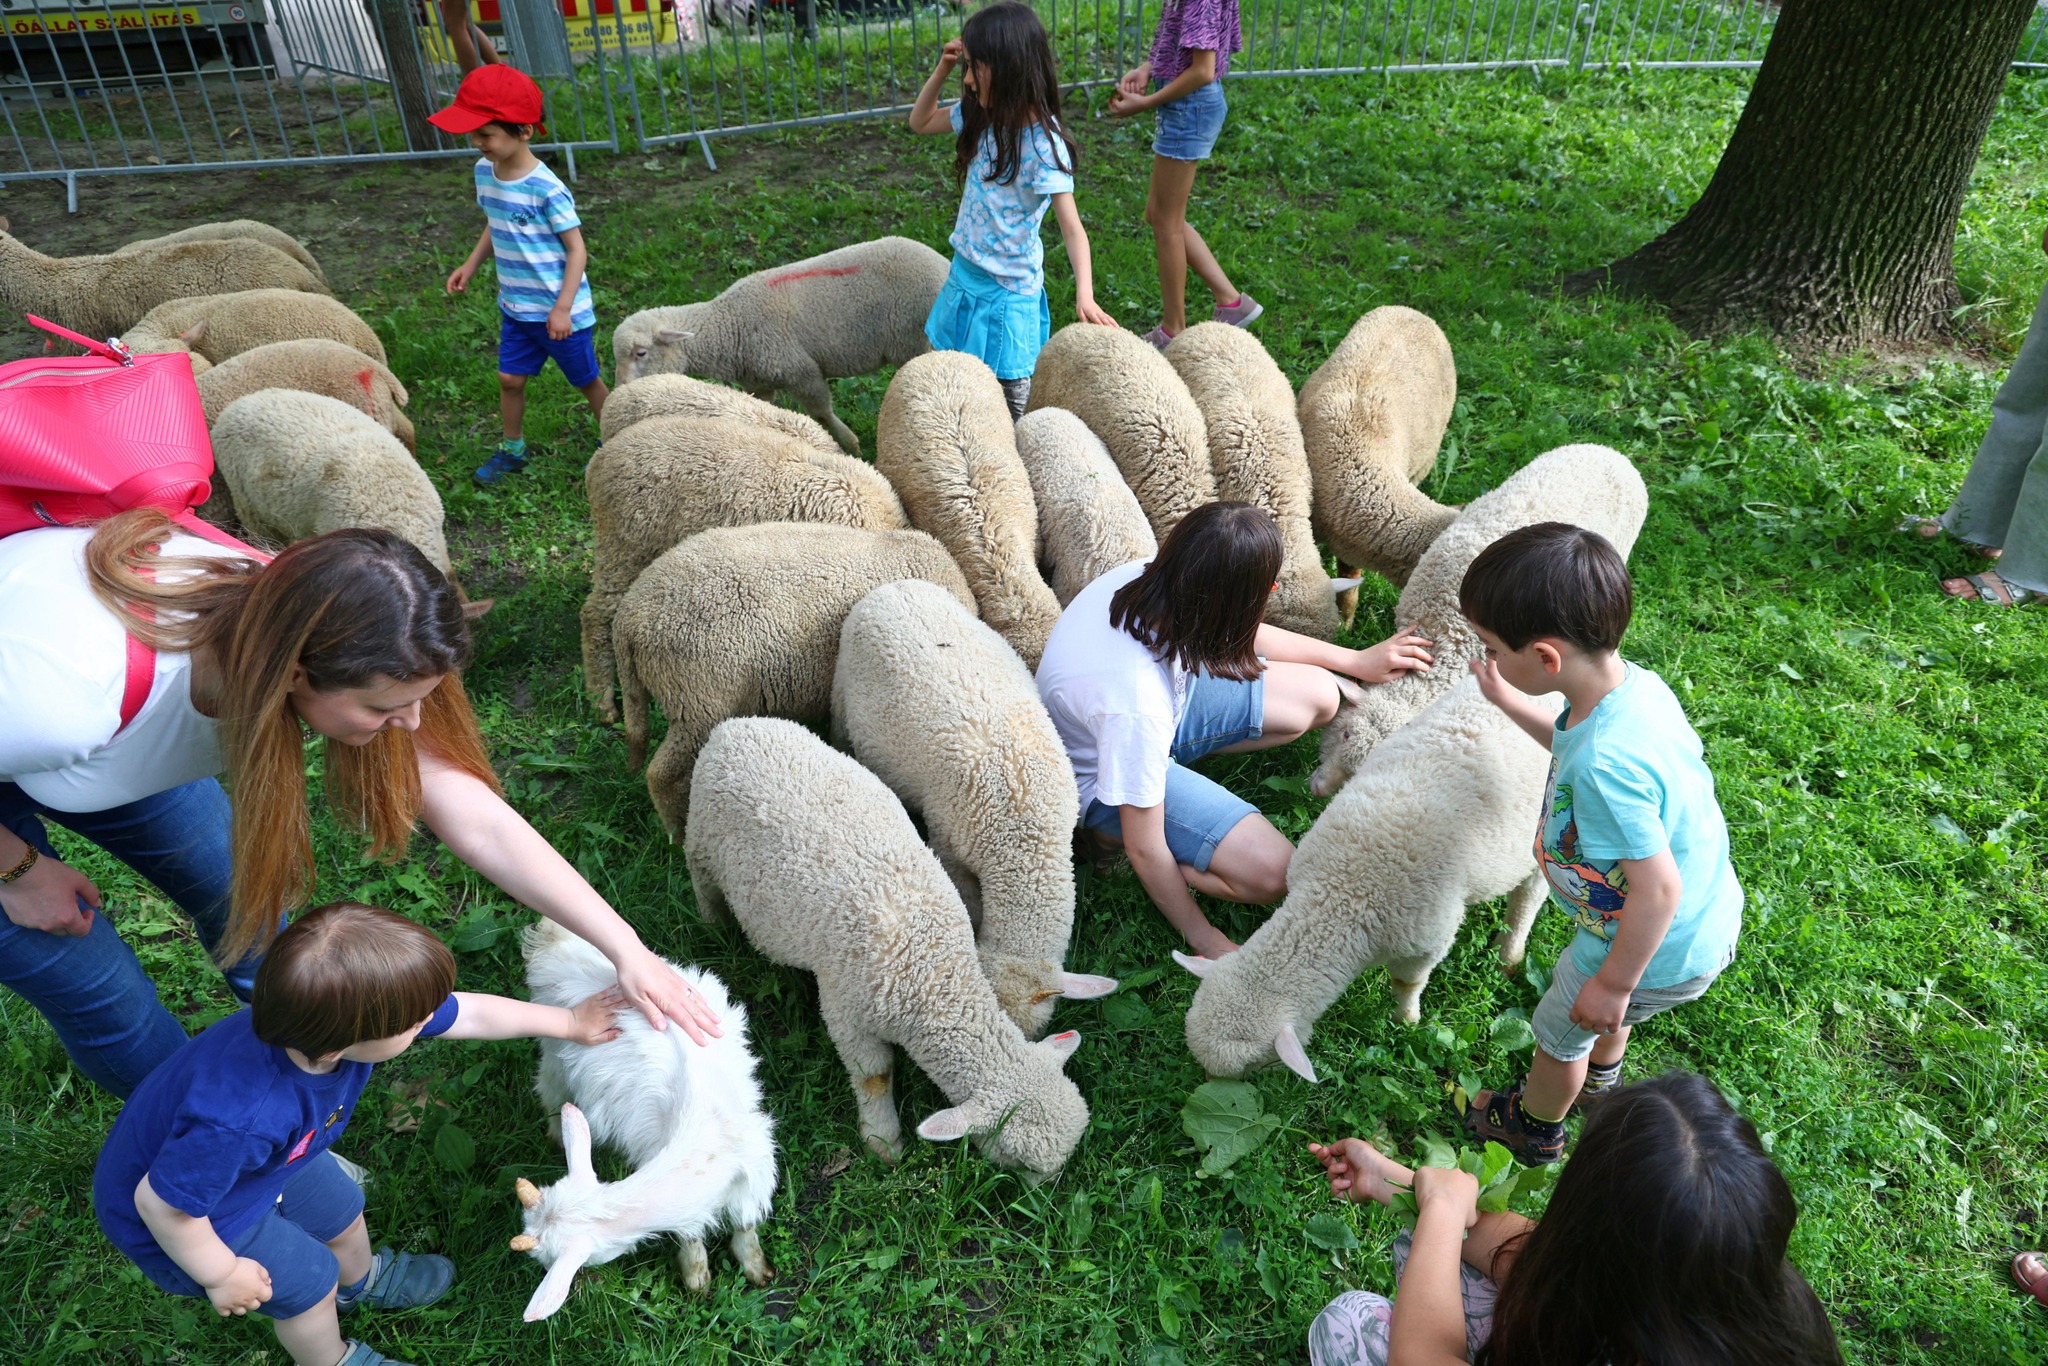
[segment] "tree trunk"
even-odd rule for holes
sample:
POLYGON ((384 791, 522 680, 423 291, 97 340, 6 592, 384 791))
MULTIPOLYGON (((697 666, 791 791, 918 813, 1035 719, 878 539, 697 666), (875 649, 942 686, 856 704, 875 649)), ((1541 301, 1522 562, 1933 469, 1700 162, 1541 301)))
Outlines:
POLYGON ((1568 290, 1612 287, 1665 302, 1681 322, 1705 330, 1760 326, 1778 333, 1841 345, 1945 335, 1960 301, 1952 264, 1953 242, 1969 174, 2036 0, 1786 0, 1748 101, 1713 177, 1697 204, 1665 234, 1618 262, 1567 278, 1568 290))
POLYGON ((426 121, 439 103, 429 94, 428 72, 413 30, 413 0, 369 0, 369 9, 383 47, 392 94, 401 119, 408 150, 423 151, 443 146, 434 126, 426 121))

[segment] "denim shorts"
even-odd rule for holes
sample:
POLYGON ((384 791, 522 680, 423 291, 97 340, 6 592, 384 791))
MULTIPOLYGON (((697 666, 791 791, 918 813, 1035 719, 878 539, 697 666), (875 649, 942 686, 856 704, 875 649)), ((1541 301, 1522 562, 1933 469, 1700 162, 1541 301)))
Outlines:
MULTIPOLYGON (((1568 944, 1556 964, 1549 986, 1530 1019, 1537 1042, 1546 1054, 1559 1062, 1575 1062, 1590 1055, 1599 1036, 1580 1028, 1570 1020, 1570 1012, 1589 977, 1577 964, 1572 946, 1568 944)), ((1651 988, 1638 987, 1631 995, 1624 1017, 1624 1024, 1631 1027, 1675 1007, 1701 998, 1733 958, 1733 948, 1720 967, 1670 986, 1651 988)))
MULTIPOLYGON (((1264 677, 1242 682, 1215 678, 1198 674, 1191 684, 1187 706, 1176 731, 1166 782, 1164 813, 1166 842, 1178 863, 1206 872, 1218 844, 1246 817, 1259 814, 1258 809, 1210 779, 1182 766, 1236 743, 1262 735, 1264 677)), ((1085 827, 1121 837, 1120 808, 1091 800, 1083 821, 1085 827)))
POLYGON ((1153 151, 1155 155, 1175 160, 1198 161, 1209 157, 1224 125, 1227 112, 1227 101, 1220 81, 1212 81, 1178 100, 1158 107, 1153 151))
POLYGON ((501 333, 499 349, 499 369, 501 373, 520 376, 539 375, 549 357, 554 360, 571 386, 581 390, 600 378, 600 371, 594 348, 594 325, 577 330, 567 338, 557 341, 549 337, 546 320, 518 320, 501 311, 501 333))

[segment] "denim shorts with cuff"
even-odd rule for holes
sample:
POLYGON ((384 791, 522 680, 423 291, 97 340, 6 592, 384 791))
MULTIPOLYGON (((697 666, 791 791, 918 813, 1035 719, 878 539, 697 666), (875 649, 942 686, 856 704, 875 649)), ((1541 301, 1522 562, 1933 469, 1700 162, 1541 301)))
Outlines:
POLYGON ((551 357, 573 388, 586 388, 601 376, 594 346, 594 324, 575 331, 559 342, 548 335, 546 320, 517 319, 501 311, 501 332, 499 348, 499 371, 504 374, 529 377, 540 373, 551 357))
MULTIPOLYGON (((1182 766, 1262 733, 1264 677, 1243 681, 1219 679, 1202 672, 1191 681, 1186 708, 1177 728, 1166 778, 1164 821, 1167 846, 1178 863, 1206 873, 1218 844, 1245 818, 1259 814, 1258 808, 1208 778, 1182 766)), ((1121 837, 1121 808, 1091 800, 1082 823, 1088 828, 1121 837)))
POLYGON ((1227 110, 1227 100, 1220 81, 1212 81, 1177 100, 1157 107, 1154 150, 1156 156, 1177 160, 1200 161, 1210 156, 1224 126, 1227 110))
MULTIPOLYGON (((1558 1062, 1574 1062, 1589 1056, 1599 1035, 1583 1030, 1571 1021, 1570 1012, 1590 976, 1579 968, 1569 943, 1555 966, 1550 984, 1531 1017, 1532 1030, 1541 1049, 1558 1062)), ((1720 968, 1665 987, 1639 987, 1632 992, 1624 1017, 1624 1024, 1631 1027, 1675 1007, 1701 998, 1735 956, 1732 945, 1720 968)))

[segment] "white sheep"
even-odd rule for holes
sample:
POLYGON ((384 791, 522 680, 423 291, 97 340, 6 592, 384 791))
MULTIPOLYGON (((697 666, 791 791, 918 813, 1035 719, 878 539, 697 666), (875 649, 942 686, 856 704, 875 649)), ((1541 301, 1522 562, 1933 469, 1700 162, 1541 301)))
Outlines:
POLYGON ((227 404, 212 427, 216 465, 232 499, 234 516, 255 537, 283 543, 347 527, 382 528, 404 536, 445 572, 451 572, 440 497, 431 480, 395 436, 362 410, 325 395, 285 389, 263 389, 227 404))
POLYGON ((687 783, 699 750, 715 725, 731 716, 774 715, 808 720, 828 713, 841 627, 851 608, 872 589, 901 578, 921 578, 939 584, 971 610, 974 604, 963 576, 942 545, 920 531, 866 531, 820 524, 775 523, 701 531, 648 565, 621 600, 612 625, 630 763, 637 768, 647 753, 649 695, 658 700, 670 724, 646 772, 650 797, 672 839, 679 837, 687 820, 687 783))
POLYGON ((899 236, 857 244, 746 276, 709 301, 638 311, 619 324, 613 337, 617 382, 622 385, 645 375, 669 371, 733 383, 761 397, 788 392, 852 454, 860 453, 857 438, 833 412, 830 378, 868 374, 886 365, 901 363, 930 349, 923 327, 950 267, 945 257, 925 245, 899 236))
POLYGON ((978 921, 978 953, 1001 1008, 1030 1037, 1044 1033, 1057 998, 1089 999, 1115 990, 1114 979, 1068 974, 1063 967, 1072 928, 1075 898, 1072 841, 1079 814, 1071 767, 1029 670, 1000 636, 933 583, 900 580, 872 591, 851 610, 842 629, 832 692, 832 735, 924 819, 932 848, 978 921))
POLYGON ((238 219, 197 225, 155 237, 136 240, 116 249, 114 255, 125 255, 190 241, 249 239, 264 243, 298 260, 324 287, 326 283, 323 270, 308 249, 294 236, 259 220, 238 219))
POLYGON ((1269 513, 1279 528, 1284 548, 1282 570, 1267 605, 1266 620, 1279 627, 1329 640, 1341 627, 1334 591, 1311 527, 1311 481, 1292 386, 1257 338, 1243 328, 1207 320, 1185 329, 1165 350, 1166 357, 1185 384, 1203 419, 1219 499, 1247 502, 1269 513))
POLYGON ((34 251, 7 233, 8 220, 0 217, 0 307, 41 315, 70 329, 98 339, 125 331, 162 302, 183 297, 273 286, 325 295, 325 286, 301 263, 270 245, 247 239, 184 242, 118 254, 53 257, 34 251))
POLYGON ((978 358, 956 351, 937 351, 912 359, 897 370, 878 414, 876 469, 897 488, 912 524, 940 540, 959 564, 979 605, 981 617, 1034 669, 1062 609, 1037 569, 1038 524, 1029 478, 1017 454, 1003 391, 991 369, 978 358))
MULTIPOLYGON (((1314 1024, 1368 966, 1390 968, 1397 1019, 1413 1024, 1426 980, 1452 945, 1468 906, 1508 894, 1508 917, 1497 947, 1508 972, 1521 965, 1531 925, 1547 894, 1531 850, 1542 803, 1549 754, 1479 693, 1476 681, 1460 668, 1465 680, 1376 748, 1307 832, 1288 866, 1288 897, 1238 951, 1215 961, 1174 956, 1202 978, 1184 1024, 1188 1046, 1211 1076, 1235 1076, 1277 1058, 1312 1082, 1317 1078, 1304 1050, 1314 1024)), ((1541 700, 1555 712, 1563 700, 1554 693, 1541 700)))
POLYGON ((836 441, 814 419, 726 385, 699 380, 680 374, 652 374, 621 385, 608 396, 599 422, 600 440, 608 442, 634 424, 654 416, 726 417, 772 427, 814 448, 837 455, 842 451, 836 441))
POLYGON ((415 428, 402 409, 410 401, 405 387, 386 365, 345 344, 327 339, 304 339, 267 344, 232 356, 197 376, 197 385, 206 420, 211 426, 230 402, 262 389, 276 388, 318 393, 351 404, 373 417, 412 451, 416 449, 415 428))
MULTIPOLYGON (((569 1174, 544 1190, 519 1177, 515 1189, 524 1211, 524 1228, 510 1247, 530 1253, 548 1269, 522 1315, 528 1322, 548 1317, 562 1305, 579 1268, 612 1261, 649 1237, 673 1233, 683 1242, 677 1258, 687 1289, 708 1294, 712 1283, 703 1236, 724 1225, 732 1229, 731 1248, 751 1284, 763 1285, 772 1278, 756 1230, 770 1212, 777 1181, 773 1132, 746 1037, 747 1015, 714 974, 670 964, 716 1014, 721 1034, 700 1047, 674 1026, 657 1032, 637 1010, 622 1010, 616 1018, 621 1037, 597 1046, 544 1038, 535 1089, 551 1113, 557 1113, 569 1174), (619 1182, 601 1182, 591 1166, 592 1138, 619 1150, 635 1170, 619 1182)), ((522 940, 531 999, 567 1009, 616 984, 616 970, 595 947, 544 919, 526 930, 522 940)))
POLYGON ((211 365, 263 345, 290 340, 323 338, 343 343, 381 363, 388 363, 385 347, 373 329, 343 303, 327 296, 280 289, 248 289, 233 293, 175 298, 153 308, 123 334, 123 342, 142 353, 192 352, 211 365))
POLYGON ((1038 514, 1039 542, 1038 561, 1058 602, 1065 607, 1090 582, 1111 569, 1156 555, 1157 544, 1143 511, 1099 438, 1075 415, 1060 408, 1040 408, 1017 420, 1013 430, 1017 452, 1029 478, 1038 514))
POLYGON ((1456 400, 1456 370, 1449 343, 1435 321, 1415 310, 1389 304, 1363 315, 1327 360, 1301 387, 1296 406, 1313 481, 1315 531, 1334 551, 1341 565, 1368 567, 1401 584, 1424 551, 1457 515, 1457 509, 1437 504, 1416 487, 1433 466, 1456 400))
POLYGON ((1077 322, 1055 333, 1039 356, 1028 403, 1030 412, 1054 406, 1072 412, 1100 438, 1144 511, 1156 538, 1162 539, 1189 511, 1216 500, 1216 488, 1201 412, 1171 365, 1150 343, 1122 329, 1077 322))
POLYGON ((612 623, 621 598, 650 563, 690 535, 712 527, 775 522, 819 522, 877 531, 901 529, 908 524, 901 502, 883 475, 829 443, 821 450, 777 429, 730 418, 662 416, 636 423, 602 445, 585 471, 595 542, 591 589, 580 614, 585 687, 600 714, 615 720, 616 667, 612 647, 612 623))
POLYGON ((1647 512, 1647 494, 1640 476, 1626 456, 1602 445, 1580 444, 1560 447, 1539 456, 1489 492, 1474 500, 1418 560, 1394 611, 1396 627, 1416 629, 1434 642, 1435 668, 1362 689, 1363 699, 1342 707, 1322 736, 1320 765, 1310 780, 1316 795, 1330 795, 1359 767, 1368 752, 1458 681, 1482 647, 1457 606, 1464 574, 1480 551, 1514 529, 1546 521, 1561 521, 1600 533, 1627 558, 1647 512))
POLYGON ((1071 1031, 1032 1044, 1001 1009, 978 963, 967 914, 953 886, 894 796, 876 776, 792 722, 739 718, 716 728, 694 770, 685 857, 700 913, 709 920, 731 913, 754 946, 771 960, 815 974, 824 1023, 852 1081, 862 1138, 877 1155, 892 1163, 901 1156, 902 1131, 893 1100, 894 1045, 899 1045, 953 1103, 916 1127, 927 1141, 974 1136, 987 1158, 1037 1181, 1058 1173, 1089 1125, 1088 1107, 1061 1066, 1080 1041, 1071 1031))

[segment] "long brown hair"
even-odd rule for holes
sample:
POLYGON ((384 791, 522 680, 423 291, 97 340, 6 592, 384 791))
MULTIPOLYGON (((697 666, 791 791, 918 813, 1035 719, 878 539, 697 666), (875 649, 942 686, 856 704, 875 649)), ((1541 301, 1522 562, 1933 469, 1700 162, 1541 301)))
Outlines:
POLYGON ((987 180, 998 185, 1014 183, 1021 169, 1022 142, 1033 126, 1042 127, 1048 136, 1056 169, 1073 172, 1077 147, 1062 125, 1060 87, 1048 36, 1035 10, 1015 0, 1005 0, 974 13, 960 32, 967 62, 985 66, 988 89, 964 89, 961 102, 962 128, 956 139, 954 173, 962 185, 987 133, 996 145, 987 180))
POLYGON ((221 736, 233 801, 231 905, 228 926, 212 952, 217 963, 232 964, 270 943, 281 915, 309 899, 315 884, 301 724, 288 699, 294 667, 303 667, 311 687, 323 691, 439 676, 443 680, 423 702, 419 734, 388 726, 367 745, 325 744, 329 804, 346 823, 368 835, 372 855, 389 861, 403 855, 423 804, 417 748, 499 790, 459 674, 472 653, 467 623, 455 585, 412 544, 388 530, 337 530, 288 546, 267 568, 240 558, 165 556, 158 547, 180 529, 155 509, 135 509, 100 523, 85 552, 91 589, 132 634, 159 650, 210 653, 219 668, 221 736))
POLYGON ((254 977, 252 1029, 259 1039, 275 1046, 297 1048, 311 1058, 322 1058, 360 1043, 398 1036, 430 1017, 453 991, 457 967, 450 949, 429 930, 391 911, 355 902, 335 902, 307 911, 278 935, 254 977))
POLYGON ((1119 588, 1111 598, 1110 623, 1147 646, 1160 661, 1236 682, 1258 678, 1263 669, 1255 650, 1256 633, 1283 560, 1283 543, 1275 521, 1263 509, 1243 502, 1215 502, 1196 509, 1175 525, 1141 575, 1119 588))

